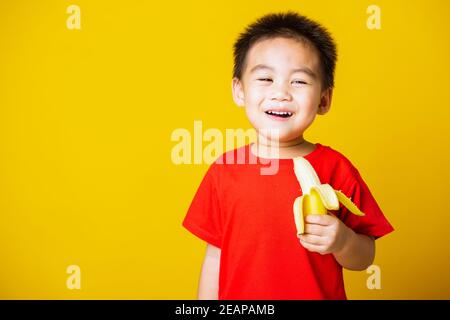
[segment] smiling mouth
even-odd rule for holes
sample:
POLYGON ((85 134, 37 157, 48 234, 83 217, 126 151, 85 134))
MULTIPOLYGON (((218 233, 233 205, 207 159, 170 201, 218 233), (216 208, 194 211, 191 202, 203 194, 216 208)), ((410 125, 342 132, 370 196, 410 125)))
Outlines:
POLYGON ((268 110, 270 111, 265 111, 266 114, 277 117, 283 118, 287 118, 291 117, 293 113, 292 112, 278 111, 274 111, 268 110))

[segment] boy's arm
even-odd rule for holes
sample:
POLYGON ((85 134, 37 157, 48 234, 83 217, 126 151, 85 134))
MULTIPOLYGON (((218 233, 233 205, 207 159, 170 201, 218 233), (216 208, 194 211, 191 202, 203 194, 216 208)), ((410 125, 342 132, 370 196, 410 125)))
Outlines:
POLYGON ((205 257, 203 262, 202 269, 199 282, 198 295, 198 300, 218 300, 219 277, 220 261, 221 249, 210 244, 208 244, 206 250, 205 257))
POLYGON ((375 241, 373 237, 355 233, 353 230, 349 229, 347 231, 349 232, 348 239, 343 247, 340 251, 333 253, 335 258, 340 265, 345 268, 351 270, 357 271, 361 271, 366 269, 373 263, 375 255, 375 241))

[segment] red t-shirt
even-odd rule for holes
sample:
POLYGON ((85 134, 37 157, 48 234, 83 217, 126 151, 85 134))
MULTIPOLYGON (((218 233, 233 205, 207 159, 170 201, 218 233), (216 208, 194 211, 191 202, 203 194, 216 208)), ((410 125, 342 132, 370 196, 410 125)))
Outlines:
MULTIPOLYGON (((300 243, 297 237, 293 213, 293 204, 295 199, 303 193, 294 173, 292 159, 278 159, 278 169, 276 174, 261 174, 261 169, 275 165, 266 163, 267 159, 256 157, 250 150, 250 143, 242 147, 226 152, 210 165, 193 199, 182 225, 199 238, 221 249, 218 300, 262 299, 346 299, 342 269, 332 254, 323 255, 307 251, 300 243)), ((358 233, 373 236, 377 238, 391 232, 393 228, 385 217, 358 171, 345 156, 331 148, 317 143, 315 149, 305 157, 315 169, 322 183, 327 183, 346 194, 365 213, 364 217, 355 216, 344 207, 334 212, 346 225, 358 233)))

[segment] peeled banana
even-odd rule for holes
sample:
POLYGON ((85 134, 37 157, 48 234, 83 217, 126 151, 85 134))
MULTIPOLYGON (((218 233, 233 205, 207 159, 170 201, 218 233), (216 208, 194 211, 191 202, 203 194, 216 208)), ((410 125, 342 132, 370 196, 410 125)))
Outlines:
POLYGON ((316 172, 308 160, 303 157, 297 157, 293 159, 294 163, 294 171, 302 190, 302 196, 297 197, 294 202, 293 207, 294 218, 297 231, 297 237, 305 232, 304 227, 304 217, 310 214, 327 214, 327 210, 339 210, 339 203, 342 203, 349 211, 358 216, 364 216, 364 214, 345 194, 338 190, 334 190, 332 186, 328 184, 321 184, 316 172))

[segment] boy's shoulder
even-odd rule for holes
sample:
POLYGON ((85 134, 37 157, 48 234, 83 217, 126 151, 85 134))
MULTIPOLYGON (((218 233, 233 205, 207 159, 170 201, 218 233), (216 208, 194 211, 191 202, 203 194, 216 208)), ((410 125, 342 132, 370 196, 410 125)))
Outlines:
MULTIPOLYGON (((250 155, 250 144, 246 144, 239 147, 233 148, 220 154, 211 164, 234 164, 245 159, 247 160, 250 155), (233 162, 229 161, 236 160, 233 162)), ((312 153, 320 154, 320 160, 329 161, 334 161, 341 162, 347 166, 353 166, 350 160, 341 152, 331 146, 319 143, 316 143, 316 149, 312 153)))
MULTIPOLYGON (((359 174, 358 170, 344 153, 331 146, 319 143, 316 143, 316 147, 308 157, 314 166, 322 167, 325 166, 329 168, 334 168, 346 175, 350 174, 355 175, 359 174)), ((217 165, 228 164, 236 164, 249 163, 249 161, 252 156, 250 152, 250 143, 242 146, 231 149, 222 153, 211 163, 211 167, 217 167, 217 165)))
MULTIPOLYGON (((307 158, 315 169, 320 178, 323 183, 329 183, 339 189, 351 188, 356 184, 360 184, 363 180, 358 170, 344 153, 331 146, 318 143, 316 143, 316 147, 307 158)), ((218 182, 230 175, 239 174, 238 176, 244 172, 247 172, 248 166, 236 165, 234 164, 242 164, 242 161, 248 161, 250 144, 240 146, 224 152, 213 161, 210 165, 208 174, 214 176, 214 180, 218 182)), ((283 159, 282 165, 292 165, 294 164, 283 159)), ((289 172, 282 169, 281 173, 285 174, 289 172)), ((267 166, 267 164, 259 164, 262 166, 267 166)))
POLYGON ((246 144, 239 147, 233 148, 229 150, 224 152, 217 157, 213 163, 214 165, 219 164, 235 164, 241 162, 245 160, 248 160, 249 155, 249 148, 250 144, 246 144))
POLYGON ((326 167, 329 169, 325 171, 331 172, 339 180, 346 180, 350 179, 353 180, 357 180, 361 178, 359 171, 349 158, 342 152, 338 150, 333 147, 321 144, 323 151, 320 157, 318 157, 317 166, 322 167, 326 167))
POLYGON ((317 143, 317 145, 323 149, 323 159, 321 160, 327 160, 337 162, 341 165, 345 167, 354 167, 352 163, 347 156, 346 156, 340 151, 330 146, 317 143))

